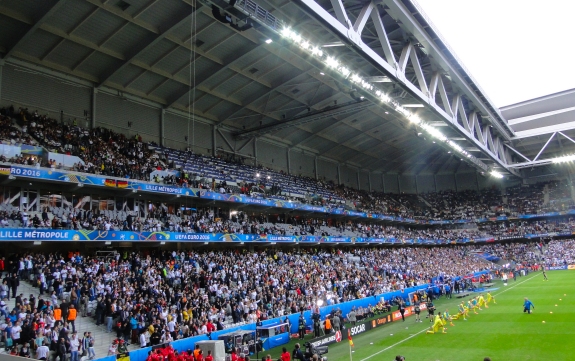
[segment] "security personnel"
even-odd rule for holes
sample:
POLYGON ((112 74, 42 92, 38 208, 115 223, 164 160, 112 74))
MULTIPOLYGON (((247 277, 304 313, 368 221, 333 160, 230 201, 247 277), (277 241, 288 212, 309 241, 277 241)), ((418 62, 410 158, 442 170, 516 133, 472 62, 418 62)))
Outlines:
POLYGON ((328 316, 327 318, 326 316, 325 325, 325 333, 326 335, 331 333, 332 331, 332 326, 331 321, 328 316))
POLYGON ((302 315, 301 317, 300 315, 298 327, 299 339, 304 339, 305 335, 305 331, 306 325, 305 320, 302 315))
POLYGON ((60 306, 55 305, 55 309, 53 310, 53 314, 55 321, 55 325, 58 326, 62 321, 62 313, 60 308, 58 307, 60 306))
POLYGON ((314 337, 318 337, 320 336, 320 332, 321 324, 319 317, 315 317, 314 320, 313 324, 314 326, 314 337))
POLYGON ((72 303, 69 308, 67 317, 68 323, 72 325, 72 331, 73 333, 76 332, 75 325, 75 321, 77 317, 77 311, 72 303))

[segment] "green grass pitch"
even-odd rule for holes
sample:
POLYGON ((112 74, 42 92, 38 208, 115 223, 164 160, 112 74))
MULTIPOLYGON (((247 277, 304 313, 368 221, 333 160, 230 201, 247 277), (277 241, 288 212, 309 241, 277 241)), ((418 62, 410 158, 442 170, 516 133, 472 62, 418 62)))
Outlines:
MULTIPOLYGON (((575 360, 575 271, 548 271, 549 281, 544 281, 541 272, 531 273, 525 277, 518 277, 516 281, 511 280, 506 287, 499 281, 495 281, 495 286, 500 288, 492 292, 497 304, 491 303, 490 308, 479 311, 479 315, 471 314, 467 321, 454 320, 455 327, 447 326, 447 334, 425 334, 430 322, 422 317, 423 323, 415 323, 414 316, 407 317, 405 322, 395 322, 353 337, 354 345, 352 355, 352 361, 382 360, 393 361, 396 355, 404 355, 408 361, 482 361, 487 355, 493 360, 517 361, 540 360, 575 360), (523 314, 523 297, 528 297, 535 306, 533 314, 523 314)), ((346 339, 339 343, 329 345, 328 361, 350 361, 350 347, 346 339)), ((438 310, 443 312, 447 307, 453 315, 459 300, 455 298, 448 300, 442 298, 435 303, 438 310)), ((276 348, 259 354, 260 359, 265 355, 271 354, 273 360, 278 360, 282 348, 276 348)), ((294 344, 301 340, 293 340, 286 346, 291 353, 294 344)))

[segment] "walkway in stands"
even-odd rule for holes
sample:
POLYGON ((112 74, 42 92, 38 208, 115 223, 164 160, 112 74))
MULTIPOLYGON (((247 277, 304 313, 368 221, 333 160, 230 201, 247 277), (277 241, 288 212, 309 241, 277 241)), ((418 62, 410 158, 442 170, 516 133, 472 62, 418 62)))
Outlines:
MULTIPOLYGON (((116 337, 116 332, 107 333, 105 324, 96 327, 95 320, 91 317, 81 317, 79 311, 76 323, 76 329, 79 337, 83 337, 84 332, 90 331, 95 340, 94 348, 96 354, 96 358, 100 358, 105 357, 108 353, 109 346, 116 337)), ((33 287, 26 281, 21 281, 17 290, 17 294, 23 293, 25 298, 29 298, 30 294, 34 294, 37 301, 39 297, 39 289, 33 287)), ((129 345, 128 350, 140 349, 139 345, 129 345)), ((14 302, 12 298, 7 304, 11 310, 14 306, 14 302)), ((48 295, 44 293, 44 299, 49 299, 48 295)), ((86 356, 83 360, 89 360, 86 356)), ((3 347, 1 352, 4 352, 3 347)))

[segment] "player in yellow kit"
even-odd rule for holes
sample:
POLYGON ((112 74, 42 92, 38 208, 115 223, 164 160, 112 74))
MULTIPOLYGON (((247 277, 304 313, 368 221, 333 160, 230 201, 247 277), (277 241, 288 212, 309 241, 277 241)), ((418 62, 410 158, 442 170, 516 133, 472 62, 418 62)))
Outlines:
POLYGON ((467 319, 465 318, 469 316, 469 310, 465 305, 464 301, 462 301, 459 306, 459 312, 463 317, 465 322, 467 319))
POLYGON ((495 298, 489 293, 491 292, 487 292, 487 296, 486 303, 487 304, 492 301, 493 301, 494 304, 496 304, 495 298))
POLYGON ((438 332, 442 329, 442 333, 447 333, 442 319, 441 314, 439 314, 435 316, 434 323, 426 333, 429 334, 433 334, 438 332))
POLYGON ((472 298, 472 302, 475 310, 482 310, 479 305, 478 302, 478 296, 472 298))
POLYGON ((452 321, 454 319, 449 313, 448 309, 447 308, 443 314, 444 324, 444 326, 447 322, 447 320, 450 324, 450 326, 455 326, 452 321))
POLYGON ((488 307, 487 303, 486 303, 482 293, 480 293, 480 295, 478 297, 478 305, 479 307, 484 306, 485 308, 489 308, 488 307))
POLYGON ((472 299, 469 299, 467 303, 467 306, 469 310, 474 310, 472 311, 476 314, 479 314, 476 311, 475 305, 473 303, 472 299))

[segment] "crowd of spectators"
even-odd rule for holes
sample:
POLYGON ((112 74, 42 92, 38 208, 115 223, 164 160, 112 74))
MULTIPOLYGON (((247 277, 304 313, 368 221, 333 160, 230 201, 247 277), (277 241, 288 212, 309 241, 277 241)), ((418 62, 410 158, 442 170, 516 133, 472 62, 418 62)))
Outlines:
POLYGON ((278 235, 351 237, 372 238, 394 238, 398 240, 437 240, 450 241, 488 239, 502 240, 523 238, 527 235, 547 235, 571 233, 575 231, 575 219, 567 217, 525 220, 432 226, 390 224, 352 220, 345 220, 277 215, 251 214, 243 211, 230 213, 221 209, 209 207, 198 207, 191 211, 175 210, 174 214, 169 213, 165 206, 155 207, 151 202, 146 216, 140 212, 95 211, 72 208, 66 210, 56 207, 45 207, 41 212, 29 214, 15 207, 5 210, 0 210, 0 227, 9 228, 41 228, 108 231, 113 230, 120 230, 141 232, 146 231, 163 231, 189 233, 217 233, 278 235))
POLYGON ((496 257, 511 264, 515 264, 520 266, 529 267, 537 264, 547 267, 567 266, 575 264, 575 240, 571 239, 564 239, 562 240, 553 240, 546 242, 540 240, 528 242, 511 242, 476 245, 469 248, 471 252, 483 253, 496 257))
POLYGON ((5 281, 9 292, 0 289, 5 301, 1 310, 8 320, 2 327, 4 335, 11 334, 15 343, 37 343, 36 337, 56 351, 62 342, 69 343, 74 325, 56 319, 66 320, 72 306, 82 315, 92 314, 97 324, 105 324, 109 331, 115 330, 126 342, 147 344, 165 342, 196 335, 206 334, 231 324, 254 322, 312 309, 322 300, 327 306, 355 299, 375 296, 390 291, 427 283, 440 273, 449 276, 462 275, 486 269, 489 265, 466 252, 465 247, 450 247, 441 249, 419 248, 371 249, 286 251, 277 249, 266 252, 230 251, 186 251, 159 252, 151 254, 127 253, 106 259, 74 254, 66 256, 59 254, 25 254, 6 260, 5 270, 26 280, 30 279, 41 288, 38 300, 16 299, 16 308, 6 306, 9 299, 17 294, 17 284, 12 282, 10 277, 5 281))
MULTIPOLYGON (((493 265, 475 255, 479 253, 489 253, 525 266, 544 264, 548 266, 566 265, 575 263, 575 240, 540 243, 510 243, 429 248, 425 247, 286 250, 276 249, 265 251, 159 251, 151 253, 126 252, 106 259, 72 252, 68 255, 29 253, 12 256, 0 262, 7 274, 0 289, 0 311, 6 319, 0 326, 3 342, 11 337, 11 342, 30 354, 52 350, 56 353, 82 349, 74 344, 81 336, 74 335, 75 324, 66 321, 82 316, 92 316, 96 325, 102 324, 126 344, 153 345, 224 329, 235 324, 250 323, 314 309, 320 300, 326 305, 334 305, 351 300, 371 297, 417 285, 429 284, 431 279, 438 276, 448 279, 484 270, 493 270, 493 265), (18 280, 29 280, 41 290, 39 298, 18 296, 18 280), (8 306, 11 297, 15 299, 15 307, 8 306)), ((91 335, 84 334, 87 349, 91 335)), ((382 300, 374 298, 373 306, 382 300)))
POLYGON ((9 117, 0 113, 0 141, 2 144, 13 145, 27 144, 32 145, 36 143, 32 138, 26 131, 25 128, 21 130, 14 126, 12 118, 9 117))
POLYGON ((479 225, 479 231, 483 234, 489 235, 495 238, 504 239, 508 239, 514 237, 522 237, 528 234, 541 234, 564 233, 570 233, 575 230, 575 219, 568 217, 561 217, 559 218, 551 218, 528 221, 522 221, 502 222, 496 223, 492 222, 479 225))
MULTIPOLYGON (((78 156, 82 161, 75 164, 73 168, 77 171, 119 177, 151 181, 179 186, 209 189, 224 193, 242 193, 257 197, 269 197, 303 202, 316 205, 345 207, 351 210, 419 219, 440 220, 469 220, 503 215, 508 216, 566 210, 572 206, 570 185, 566 182, 549 182, 526 186, 518 186, 507 188, 502 192, 496 189, 433 192, 417 195, 361 191, 322 180, 276 172, 261 166, 246 165, 242 158, 227 154, 210 157, 195 154, 189 150, 185 152, 184 160, 198 165, 216 162, 226 165, 227 169, 221 169, 221 179, 209 177, 200 171, 194 172, 185 171, 170 158, 166 148, 159 148, 154 145, 143 142, 139 135, 130 138, 105 128, 85 129, 77 125, 75 119, 64 122, 21 108, 16 111, 12 108, 0 110, 0 140, 12 143, 16 142, 39 144, 53 151, 78 156), (240 167, 243 172, 258 174, 256 180, 245 181, 240 179, 233 185, 226 181, 226 173, 230 172, 229 168, 240 167), (282 192, 282 184, 274 182, 275 178, 305 185, 300 199, 282 192), (175 171, 171 173, 151 175, 154 171, 175 171), (547 202, 544 197, 545 189, 550 196, 547 202), (178 169, 182 169, 180 173, 173 173, 178 169)), ((43 160, 24 156, 0 160, 23 164, 34 165, 43 160)), ((47 166, 56 167, 62 166, 51 161, 47 166)))
POLYGON ((26 109, 20 108, 18 113, 12 115, 19 121, 23 134, 27 134, 27 141, 22 143, 36 142, 53 152, 77 156, 83 161, 75 164, 73 169, 83 172, 126 178, 150 180, 149 174, 155 169, 162 169, 165 165, 161 163, 156 155, 148 149, 148 145, 144 143, 139 135, 129 138, 122 134, 117 133, 105 128, 85 129, 77 125, 76 121, 62 122, 44 115, 40 115, 37 111, 31 113, 26 109))
POLYGON ((480 192, 467 190, 456 192, 452 190, 423 194, 422 196, 431 206, 428 214, 426 214, 429 219, 442 219, 465 220, 481 218, 488 216, 497 216, 503 205, 501 194, 499 190, 495 189, 487 189, 480 192))

